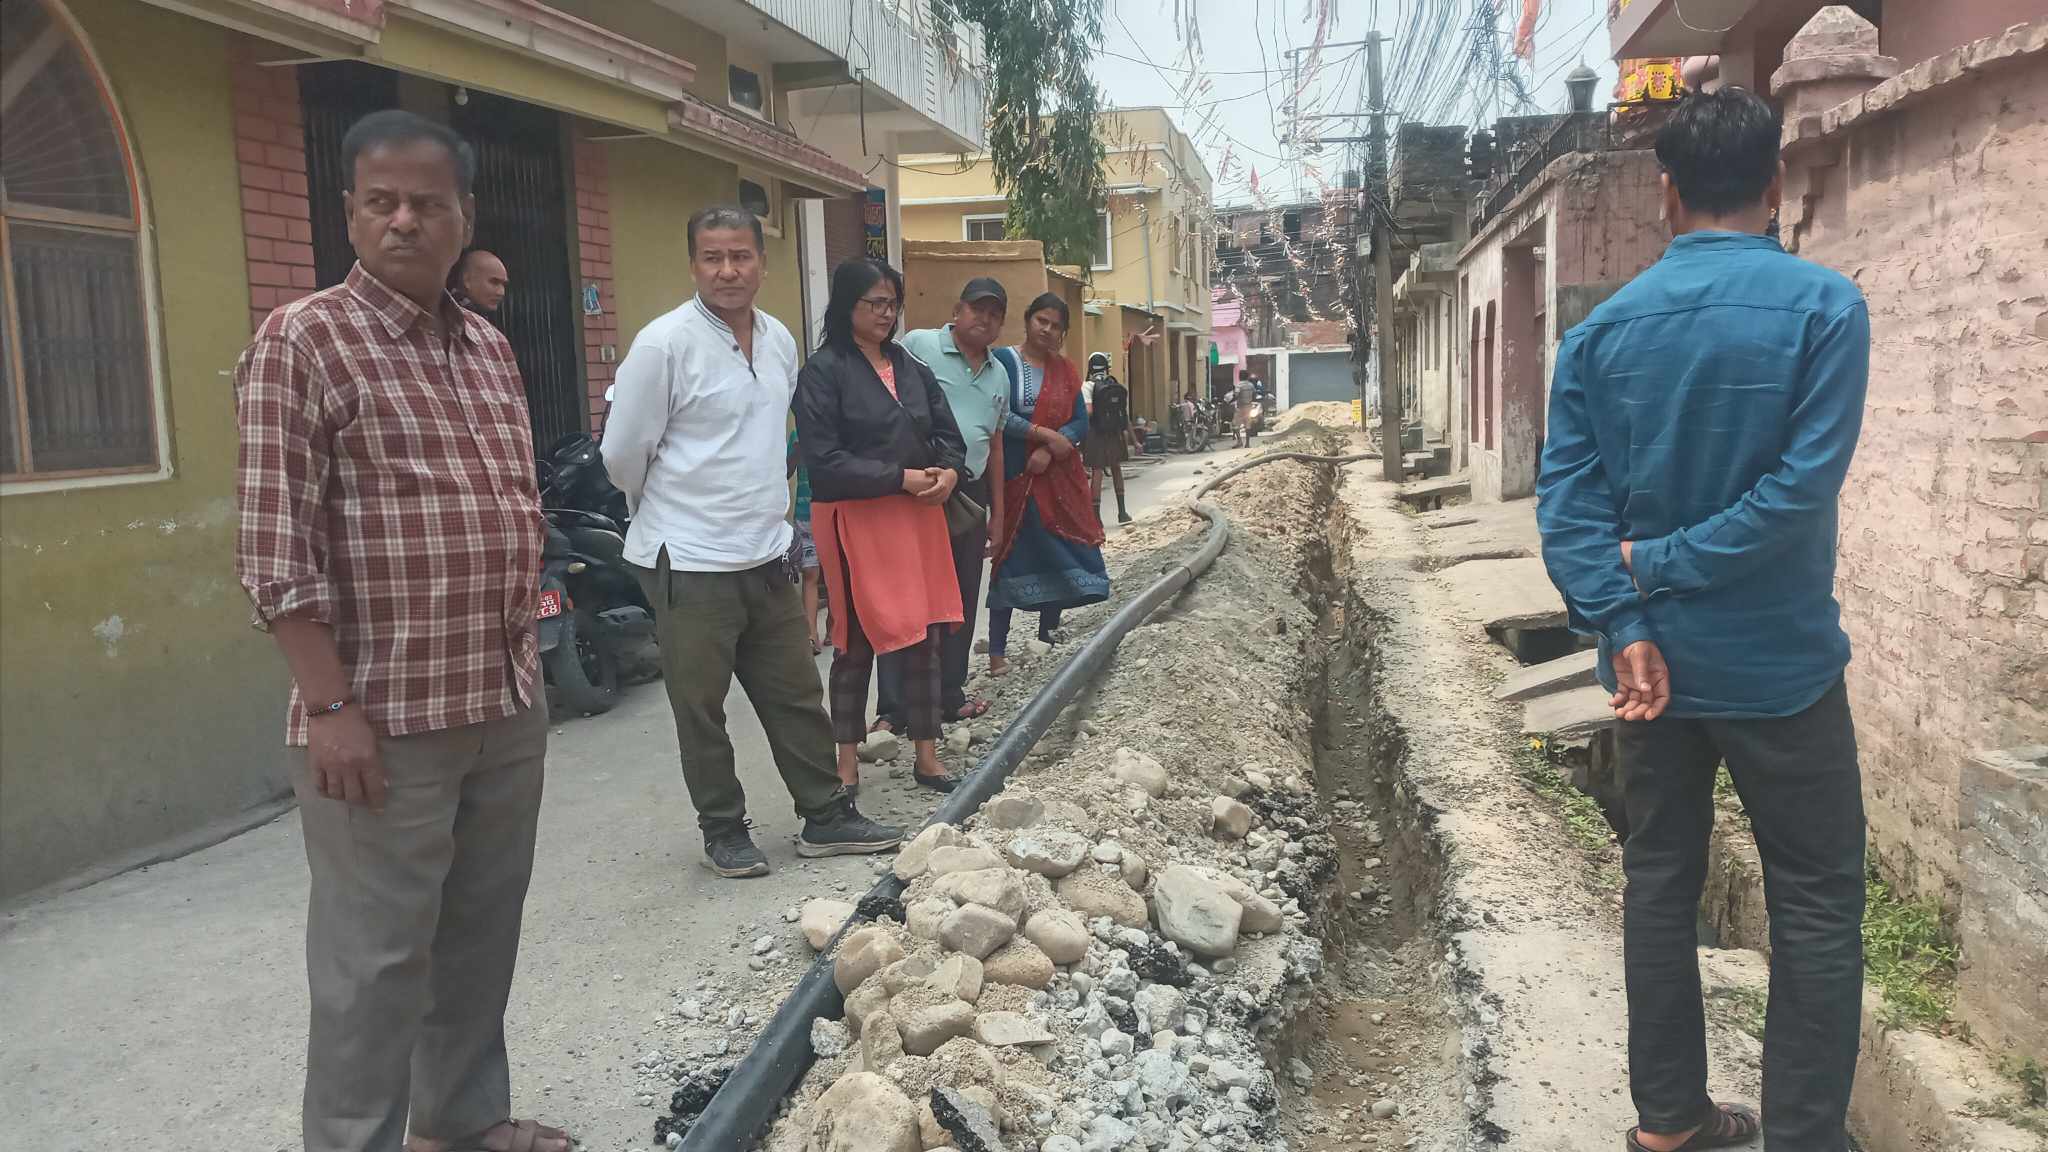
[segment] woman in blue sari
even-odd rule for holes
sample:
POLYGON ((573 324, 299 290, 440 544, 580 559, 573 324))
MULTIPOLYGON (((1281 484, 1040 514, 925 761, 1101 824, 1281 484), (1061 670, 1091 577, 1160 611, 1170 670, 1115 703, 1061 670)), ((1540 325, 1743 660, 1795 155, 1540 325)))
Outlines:
POLYGON ((1025 313, 1026 340, 1021 348, 1006 350, 1014 360, 1009 412, 1004 421, 1005 514, 1002 522, 1003 538, 995 542, 994 574, 988 599, 990 674, 1004 675, 1008 633, 1015 610, 1034 610, 1040 613, 1039 638, 1050 643, 1062 610, 1107 600, 1109 581, 1101 552, 1104 533, 1090 493, 1089 478, 1078 448, 1087 435, 1087 412, 1077 368, 1062 352, 1069 321, 1068 305, 1057 293, 1047 292, 1034 300, 1025 313))

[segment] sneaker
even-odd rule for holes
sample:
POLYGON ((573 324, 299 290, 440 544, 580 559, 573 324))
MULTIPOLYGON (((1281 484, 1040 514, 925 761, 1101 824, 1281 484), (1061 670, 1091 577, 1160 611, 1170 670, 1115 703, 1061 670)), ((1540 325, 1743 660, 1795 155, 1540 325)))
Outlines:
POLYGON ((704 849, 707 866, 724 879, 766 876, 770 870, 765 856, 752 841, 749 830, 751 824, 743 819, 707 826, 704 830, 704 849))
POLYGON ((901 829, 876 823, 861 814, 850 797, 841 797, 827 812, 806 820, 797 844, 799 856, 810 858, 847 854, 871 854, 893 850, 903 841, 901 829))

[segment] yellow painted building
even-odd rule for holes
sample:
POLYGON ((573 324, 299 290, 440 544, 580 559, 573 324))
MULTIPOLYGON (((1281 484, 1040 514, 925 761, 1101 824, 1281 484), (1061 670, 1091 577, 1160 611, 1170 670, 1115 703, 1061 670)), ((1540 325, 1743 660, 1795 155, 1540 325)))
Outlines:
MULTIPOLYGON (((1086 320, 1081 322, 1087 352, 1108 351, 1131 386, 1137 413, 1163 422, 1170 392, 1205 383, 1210 344, 1210 263, 1215 241, 1210 210, 1212 178, 1194 146, 1163 108, 1149 107, 1104 112, 1097 129, 1107 153, 1108 208, 1099 221, 1100 239, 1091 268, 1074 270, 1085 280, 1086 320)), ((985 154, 906 156, 899 178, 903 235, 912 240, 947 241, 1002 239, 1007 206, 985 154)))
MULTIPOLYGON (((787 28, 767 30, 752 0, 693 1, 687 21, 656 0, 436 0, 429 5, 360 0, 3 0, 6 167, 0 178, 0 820, 0 898, 170 852, 272 813, 290 794, 281 747, 288 674, 269 641, 249 627, 249 605, 233 574, 235 433, 232 370, 255 325, 273 307, 339 281, 353 260, 340 217, 339 138, 350 122, 379 107, 402 107, 451 124, 479 150, 477 242, 506 258, 513 289, 497 320, 520 357, 538 448, 564 433, 599 429, 612 367, 638 327, 691 295, 684 221, 698 207, 737 200, 761 210, 768 230, 764 307, 801 332, 820 238, 804 230, 820 201, 865 199, 864 171, 793 132, 805 95, 842 84, 826 51, 787 28)), ((937 90, 905 70, 867 98, 924 148, 961 135, 917 116, 916 99, 942 103, 954 122, 979 124, 980 91, 937 90)), ((865 42, 931 34, 898 20, 887 0, 857 0, 865 42)))

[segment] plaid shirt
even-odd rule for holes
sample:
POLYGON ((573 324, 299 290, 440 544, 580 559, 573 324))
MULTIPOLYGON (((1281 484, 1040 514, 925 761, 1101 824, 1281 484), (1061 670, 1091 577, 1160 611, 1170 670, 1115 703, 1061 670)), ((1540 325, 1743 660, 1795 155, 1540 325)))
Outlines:
MULTIPOLYGON (((330 623, 355 696, 375 731, 393 736, 452 728, 512 715, 539 692, 536 619, 543 533, 524 390, 510 346, 491 324, 444 298, 442 320, 448 336, 437 336, 424 310, 356 265, 344 283, 271 312, 236 367, 239 431, 237 575, 252 598, 258 629, 281 617, 330 623)), ((287 724, 287 744, 306 744, 304 700, 294 684, 287 724)))

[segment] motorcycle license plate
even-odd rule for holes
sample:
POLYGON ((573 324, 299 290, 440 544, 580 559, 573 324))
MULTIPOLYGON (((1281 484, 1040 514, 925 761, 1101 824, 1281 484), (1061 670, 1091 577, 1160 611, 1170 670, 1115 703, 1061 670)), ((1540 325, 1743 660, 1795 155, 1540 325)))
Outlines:
POLYGON ((540 595, 538 618, 544 619, 560 616, 563 611, 563 594, 557 590, 543 590, 540 595))

